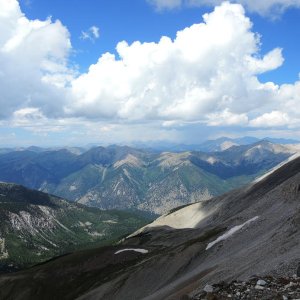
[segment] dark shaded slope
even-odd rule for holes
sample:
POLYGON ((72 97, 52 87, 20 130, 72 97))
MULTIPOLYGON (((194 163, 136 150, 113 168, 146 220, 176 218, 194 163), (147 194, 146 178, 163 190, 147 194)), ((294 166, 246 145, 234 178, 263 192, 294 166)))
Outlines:
POLYGON ((148 221, 144 217, 130 213, 115 211, 104 211, 94 208, 89 208, 79 204, 72 203, 60 198, 13 184, 0 183, 0 272, 27 267, 67 252, 89 247, 93 247, 108 244, 122 236, 135 230, 148 221))
POLYGON ((61 178, 67 175, 73 169, 75 157, 77 156, 66 150, 62 150, 39 152, 31 151, 25 150, 27 151, 18 151, 0 155, 0 177, 2 181, 20 184, 30 188, 39 189, 46 183, 58 184, 61 178))
POLYGON ((59 200, 59 198, 44 193, 39 191, 31 190, 22 186, 10 183, 0 183, 0 205, 5 203, 11 205, 20 203, 30 205, 42 205, 52 207, 58 207, 57 203, 59 200))

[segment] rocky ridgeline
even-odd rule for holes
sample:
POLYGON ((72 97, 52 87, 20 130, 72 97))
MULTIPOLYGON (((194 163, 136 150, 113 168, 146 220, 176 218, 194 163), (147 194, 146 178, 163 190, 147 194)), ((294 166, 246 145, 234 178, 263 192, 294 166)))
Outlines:
MULTIPOLYGON (((269 276, 261 278, 253 277, 248 282, 234 281, 228 284, 224 282, 212 285, 206 285, 201 293, 191 298, 187 296, 186 299, 199 300, 216 300, 231 299, 236 300, 245 299, 274 300, 296 300, 300 299, 300 277, 295 276, 293 277, 283 277, 277 278, 269 276)), ((185 300, 184 296, 181 300, 185 300)))

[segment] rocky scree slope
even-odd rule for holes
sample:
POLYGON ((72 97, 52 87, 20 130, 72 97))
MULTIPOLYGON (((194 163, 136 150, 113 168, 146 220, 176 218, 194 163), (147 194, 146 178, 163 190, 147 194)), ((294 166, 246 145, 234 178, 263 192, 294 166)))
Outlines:
POLYGON ((247 281, 254 275, 279 277, 295 275, 300 259, 299 255, 300 231, 300 158, 296 158, 261 180, 249 186, 200 203, 188 205, 163 216, 129 236, 116 246, 75 253, 26 271, 0 277, 0 298, 27 299, 51 299, 55 298, 72 299, 129 299, 156 299, 181 299, 181 297, 196 297, 205 286, 223 281, 230 282, 234 280, 247 281))
POLYGON ((200 152, 184 152, 178 153, 166 152, 160 153, 126 147, 113 146, 105 148, 101 147, 96 147, 78 155, 66 149, 55 151, 16 151, 0 155, 0 181, 13 182, 56 195, 79 203, 104 209, 136 209, 157 214, 162 214, 178 206, 208 199, 248 183, 254 178, 262 174, 295 153, 296 149, 291 149, 287 146, 276 145, 266 141, 262 141, 251 145, 236 146, 221 152, 206 153, 200 152))
POLYGON ((238 300, 244 299, 253 300, 293 300, 300 298, 300 277, 295 274, 291 277, 275 277, 271 276, 261 277, 253 276, 249 281, 232 281, 231 283, 221 282, 212 286, 210 285, 206 285, 203 291, 191 297, 187 295, 182 296, 180 300, 208 300, 206 299, 223 300, 227 299, 238 300))
POLYGON ((40 192, 28 189, 14 184, 0 183, 0 272, 10 271, 30 266, 37 263, 42 262, 56 256, 72 251, 87 247, 93 247, 109 243, 123 235, 133 231, 147 222, 144 218, 131 213, 112 211, 103 211, 93 208, 89 208, 79 204, 69 202, 60 198, 40 192))

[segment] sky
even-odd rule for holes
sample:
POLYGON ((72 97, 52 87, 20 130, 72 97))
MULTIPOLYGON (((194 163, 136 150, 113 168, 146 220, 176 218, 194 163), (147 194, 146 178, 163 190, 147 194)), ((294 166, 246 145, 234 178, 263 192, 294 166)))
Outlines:
POLYGON ((300 138, 300 43, 296 41, 300 35, 300 0, 238 0, 231 2, 212 0, 76 0, 69 1, 52 0, 0 0, 0 146, 52 146, 96 144, 129 144, 137 142, 164 141, 179 143, 194 144, 221 136, 236 137, 242 136, 300 138))

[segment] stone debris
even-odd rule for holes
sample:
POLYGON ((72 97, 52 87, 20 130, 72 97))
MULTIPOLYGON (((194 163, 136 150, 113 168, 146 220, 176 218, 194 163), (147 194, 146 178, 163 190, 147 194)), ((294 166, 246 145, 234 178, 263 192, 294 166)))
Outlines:
POLYGON ((262 280, 258 280, 256 284, 257 285, 262 286, 264 286, 268 283, 266 281, 262 280))
POLYGON ((298 265, 296 276, 300 277, 300 262, 298 265))
POLYGON ((208 293, 212 293, 214 291, 214 287, 208 284, 204 287, 203 291, 208 293))
POLYGON ((238 300, 242 299, 257 300, 296 300, 300 299, 300 279, 298 276, 277 278, 270 276, 268 276, 263 278, 253 277, 248 282, 234 281, 230 283, 221 282, 221 283, 210 285, 206 285, 204 289, 199 293, 188 299, 194 300, 223 300, 227 299, 238 300))
POLYGON ((263 290, 265 288, 263 286, 257 285, 256 284, 255 289, 259 290, 263 290))

